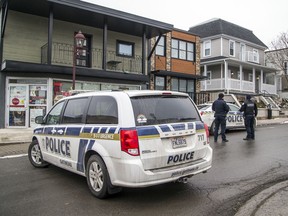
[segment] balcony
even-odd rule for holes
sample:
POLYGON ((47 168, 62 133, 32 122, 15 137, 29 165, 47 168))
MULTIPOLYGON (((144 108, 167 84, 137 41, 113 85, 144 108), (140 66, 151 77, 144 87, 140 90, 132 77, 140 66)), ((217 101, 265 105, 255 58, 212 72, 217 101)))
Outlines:
POLYGON ((221 79, 213 79, 202 81, 201 82, 201 91, 210 91, 229 90, 240 92, 255 93, 265 91, 270 93, 268 94, 275 94, 277 93, 276 89, 276 85, 269 84, 263 83, 259 83, 259 85, 250 81, 243 80, 241 81, 237 79, 228 78, 227 81, 227 85, 225 85, 225 81, 224 77, 223 79, 219 78, 221 79))
POLYGON ((246 62, 251 62, 260 64, 259 63, 259 54, 256 52, 251 51, 247 51, 243 53, 240 52, 239 55, 239 60, 246 62))
MULTIPOLYGON (((106 54, 107 61, 106 69, 110 71, 114 71, 128 73, 142 74, 142 56, 136 55, 132 58, 123 57, 121 56, 117 56, 116 51, 108 50, 106 54)), ((57 65, 68 66, 72 67, 73 63, 73 52, 74 48, 72 44, 59 43, 53 42, 52 45, 52 53, 51 64, 57 65)), ((91 61, 90 66, 94 69, 103 69, 102 65, 103 57, 103 49, 93 48, 87 55, 91 56, 87 59, 91 61)), ((41 64, 48 64, 48 58, 47 54, 48 48, 48 44, 41 47, 41 64)))

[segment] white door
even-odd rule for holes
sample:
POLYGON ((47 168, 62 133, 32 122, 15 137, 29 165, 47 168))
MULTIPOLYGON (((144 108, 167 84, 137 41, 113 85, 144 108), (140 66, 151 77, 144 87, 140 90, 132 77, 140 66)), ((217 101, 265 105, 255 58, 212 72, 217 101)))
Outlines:
POLYGON ((11 127, 24 128, 28 127, 28 85, 14 84, 10 84, 8 87, 9 91, 8 100, 8 108, 7 110, 8 112, 7 116, 8 116, 6 123, 7 121, 7 127, 11 127))

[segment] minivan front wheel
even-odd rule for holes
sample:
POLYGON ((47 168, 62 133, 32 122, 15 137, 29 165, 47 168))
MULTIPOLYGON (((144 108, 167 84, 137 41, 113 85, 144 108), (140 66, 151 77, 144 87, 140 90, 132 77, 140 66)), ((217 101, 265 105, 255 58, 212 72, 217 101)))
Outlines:
POLYGON ((28 157, 30 162, 34 167, 39 168, 43 168, 48 166, 50 164, 43 160, 43 159, 41 151, 39 144, 37 140, 33 140, 29 146, 28 151, 28 157))
POLYGON ((105 198, 108 196, 109 178, 109 177, 106 166, 100 156, 96 155, 92 155, 89 159, 87 164, 86 175, 88 186, 92 194, 98 198, 105 198))

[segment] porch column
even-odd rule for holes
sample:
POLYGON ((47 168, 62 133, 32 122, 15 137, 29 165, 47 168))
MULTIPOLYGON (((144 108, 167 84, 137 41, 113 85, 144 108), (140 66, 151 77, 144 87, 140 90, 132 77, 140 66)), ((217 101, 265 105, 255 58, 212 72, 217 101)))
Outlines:
POLYGON ((105 71, 107 67, 106 65, 107 59, 107 44, 108 38, 107 40, 108 31, 107 20, 105 17, 103 25, 103 36, 102 34, 103 40, 103 47, 102 45, 103 49, 102 56, 103 56, 102 63, 102 67, 105 71))
POLYGON ((254 66, 252 71, 253 75, 252 76, 253 80, 252 78, 253 84, 253 90, 254 88, 253 92, 256 93, 255 88, 256 90, 256 74, 254 66))
MULTIPOLYGON (((207 76, 207 65, 204 65, 204 76, 207 76)), ((207 88, 207 78, 204 83, 204 89, 206 92, 207 88)))
MULTIPOLYGON (((275 72, 274 75, 274 94, 277 94, 278 93, 277 88, 277 80, 278 78, 275 72)), ((281 83, 281 82, 280 81, 280 83, 281 83)))
POLYGON ((242 65, 239 66, 240 80, 240 91, 242 91, 242 83, 243 76, 242 72, 243 74, 243 69, 242 65))
MULTIPOLYGON (((224 77, 225 81, 224 84, 224 88, 227 89, 227 94, 229 94, 230 86, 228 82, 228 64, 224 59, 224 77)), ((221 89, 222 87, 222 78, 221 80, 221 89)))
POLYGON ((261 71, 260 81, 259 85, 260 83, 260 88, 259 88, 261 92, 263 91, 262 88, 262 84, 264 80, 263 72, 262 68, 261 71))

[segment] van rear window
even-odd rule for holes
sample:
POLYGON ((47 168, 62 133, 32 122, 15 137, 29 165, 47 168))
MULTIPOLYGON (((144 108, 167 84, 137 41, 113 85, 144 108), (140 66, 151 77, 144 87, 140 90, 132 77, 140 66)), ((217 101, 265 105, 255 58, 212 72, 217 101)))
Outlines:
POLYGON ((132 97, 131 100, 133 108, 135 120, 137 126, 144 125, 150 125, 170 123, 187 122, 196 121, 200 121, 200 117, 196 107, 194 105, 189 97, 177 96, 171 96, 173 95, 166 96, 158 95, 156 96, 150 96, 132 97))

